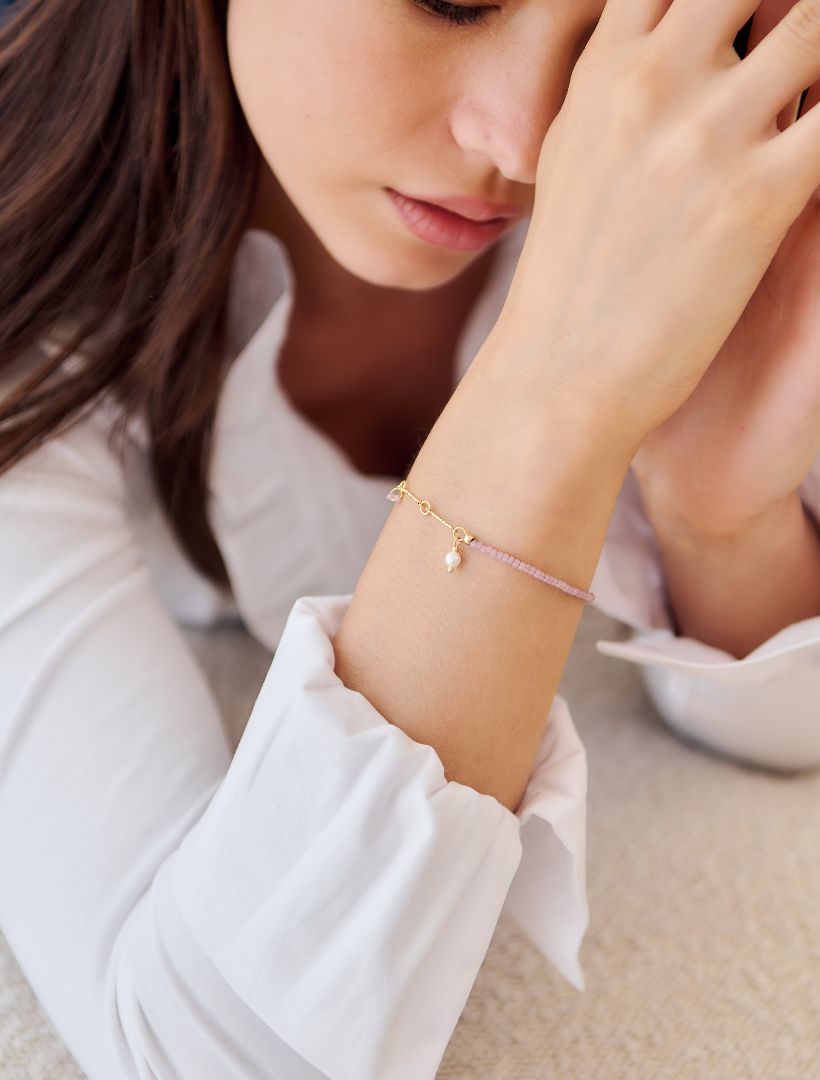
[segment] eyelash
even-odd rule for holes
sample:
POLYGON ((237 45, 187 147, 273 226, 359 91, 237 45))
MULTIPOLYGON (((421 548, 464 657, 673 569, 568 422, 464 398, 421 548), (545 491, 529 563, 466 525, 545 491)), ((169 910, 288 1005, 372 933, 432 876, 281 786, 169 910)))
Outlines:
POLYGON ((488 7, 466 7, 453 4, 443 0, 413 0, 417 5, 435 16, 445 19, 455 25, 474 25, 482 23, 486 19, 489 9, 488 7))

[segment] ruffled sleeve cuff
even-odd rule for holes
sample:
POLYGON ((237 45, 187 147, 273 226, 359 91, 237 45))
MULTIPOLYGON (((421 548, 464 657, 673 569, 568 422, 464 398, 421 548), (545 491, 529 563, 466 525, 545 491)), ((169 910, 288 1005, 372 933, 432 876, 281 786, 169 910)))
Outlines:
POLYGON ((505 909, 557 970, 579 991, 585 990, 585 977, 579 958, 580 947, 589 925, 589 910, 586 886, 586 817, 588 772, 586 753, 573 722, 566 700, 556 695, 529 782, 518 810, 522 848, 522 856, 507 897, 505 909))
MULTIPOLYGON (((813 768, 820 764, 820 617, 806 619, 781 630, 742 659, 697 639, 676 635, 665 584, 660 547, 643 509, 638 481, 630 469, 620 493, 591 589, 596 595, 595 607, 636 631, 628 641, 599 639, 595 646, 601 654, 638 665, 646 691, 663 721, 687 740, 718 754, 759 766, 789 770, 813 768)), ((820 455, 801 489, 805 505, 816 517, 820 506, 820 455)))
POLYGON ((726 756, 764 767, 793 771, 820 767, 820 616, 786 626, 742 659, 698 640, 675 635, 670 629, 659 629, 637 634, 628 641, 597 640, 596 649, 603 654, 639 665, 646 690, 664 720, 681 735, 726 756))
POLYGON ((182 846, 175 866, 174 895, 181 917, 232 989, 297 1053, 334 1080, 417 1080, 434 1076, 471 989, 504 906, 560 972, 579 990, 585 987, 577 954, 588 923, 585 877, 586 756, 563 698, 555 698, 534 768, 517 814, 491 796, 446 778, 438 753, 387 721, 362 694, 345 686, 335 673, 332 639, 353 596, 345 595, 300 598, 294 604, 270 668, 223 784, 182 846))

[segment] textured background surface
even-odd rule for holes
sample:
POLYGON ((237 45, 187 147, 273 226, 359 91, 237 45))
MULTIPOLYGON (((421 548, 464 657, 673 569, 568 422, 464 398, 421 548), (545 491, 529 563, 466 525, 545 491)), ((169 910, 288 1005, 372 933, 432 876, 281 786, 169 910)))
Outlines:
MULTIPOLYGON (((588 882, 592 921, 581 952, 588 988, 581 994, 565 983, 507 917, 502 918, 466 1008, 442 1063, 439 1080, 666 1080, 672 1078, 732 1080, 820 1080, 820 772, 786 777, 737 765, 688 744, 664 726, 652 709, 635 666, 595 652, 597 638, 628 638, 630 630, 587 605, 561 686, 589 756, 588 882)), ((0 1077, 4 1080, 83 1080, 77 1069, 0 936, 0 1077)), ((270 655, 241 630, 185 631, 215 690, 234 741, 238 739, 270 662, 270 655)))

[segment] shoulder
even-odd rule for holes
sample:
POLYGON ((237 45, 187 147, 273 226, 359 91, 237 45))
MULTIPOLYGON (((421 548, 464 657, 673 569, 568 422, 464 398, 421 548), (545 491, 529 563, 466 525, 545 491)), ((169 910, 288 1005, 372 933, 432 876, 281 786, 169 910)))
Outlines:
MULTIPOLYGON (((31 484, 60 486, 65 492, 93 486, 114 497, 122 497, 124 489, 122 442, 114 425, 120 413, 111 396, 105 393, 83 406, 0 473, 0 488, 7 490, 31 484)), ((41 343, 18 363, 0 373, 0 400, 4 399, 39 364, 49 347, 47 343, 41 343)), ((79 365, 79 358, 71 356, 65 364, 68 373, 79 365)), ((126 431, 134 426, 125 423, 126 431)))

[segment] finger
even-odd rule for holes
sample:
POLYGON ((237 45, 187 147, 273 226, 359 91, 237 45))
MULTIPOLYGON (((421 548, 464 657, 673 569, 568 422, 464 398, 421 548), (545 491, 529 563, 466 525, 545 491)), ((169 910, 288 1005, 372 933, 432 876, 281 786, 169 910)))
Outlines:
MULTIPOLYGON (((685 48, 687 52, 713 56, 730 53, 735 63, 741 62, 732 47, 734 40, 761 6, 761 0, 721 0, 720 4, 712 0, 675 0, 668 9, 658 28, 681 48, 685 48)), ((770 7, 774 3, 784 7, 796 0, 765 0, 770 7)))
POLYGON ((668 10, 674 0, 607 0, 599 24, 599 35, 614 41, 650 32, 656 27, 668 10))
POLYGON ((748 52, 752 51, 785 16, 795 5, 795 0, 763 0, 754 16, 749 41, 748 52))
MULTIPOLYGON (((747 57, 785 16, 795 4, 795 0, 764 0, 754 17, 748 43, 747 52, 747 57)), ((788 105, 778 114, 777 121, 778 128, 783 131, 797 120, 803 90, 788 103, 788 105)))
POLYGON ((810 87, 799 118, 784 131, 776 135, 758 148, 760 164, 774 191, 782 191, 789 202, 796 201, 798 214, 820 187, 820 108, 813 107, 820 99, 820 87, 815 83, 810 87))
MULTIPOLYGON (((782 114, 793 114, 795 100, 820 77, 820 7, 816 0, 798 0, 756 45, 746 58, 732 68, 728 75, 734 81, 733 94, 735 100, 743 103, 743 115, 762 133, 770 130, 774 120, 782 114)), ((766 18, 771 18, 774 5, 773 1, 766 18)))

